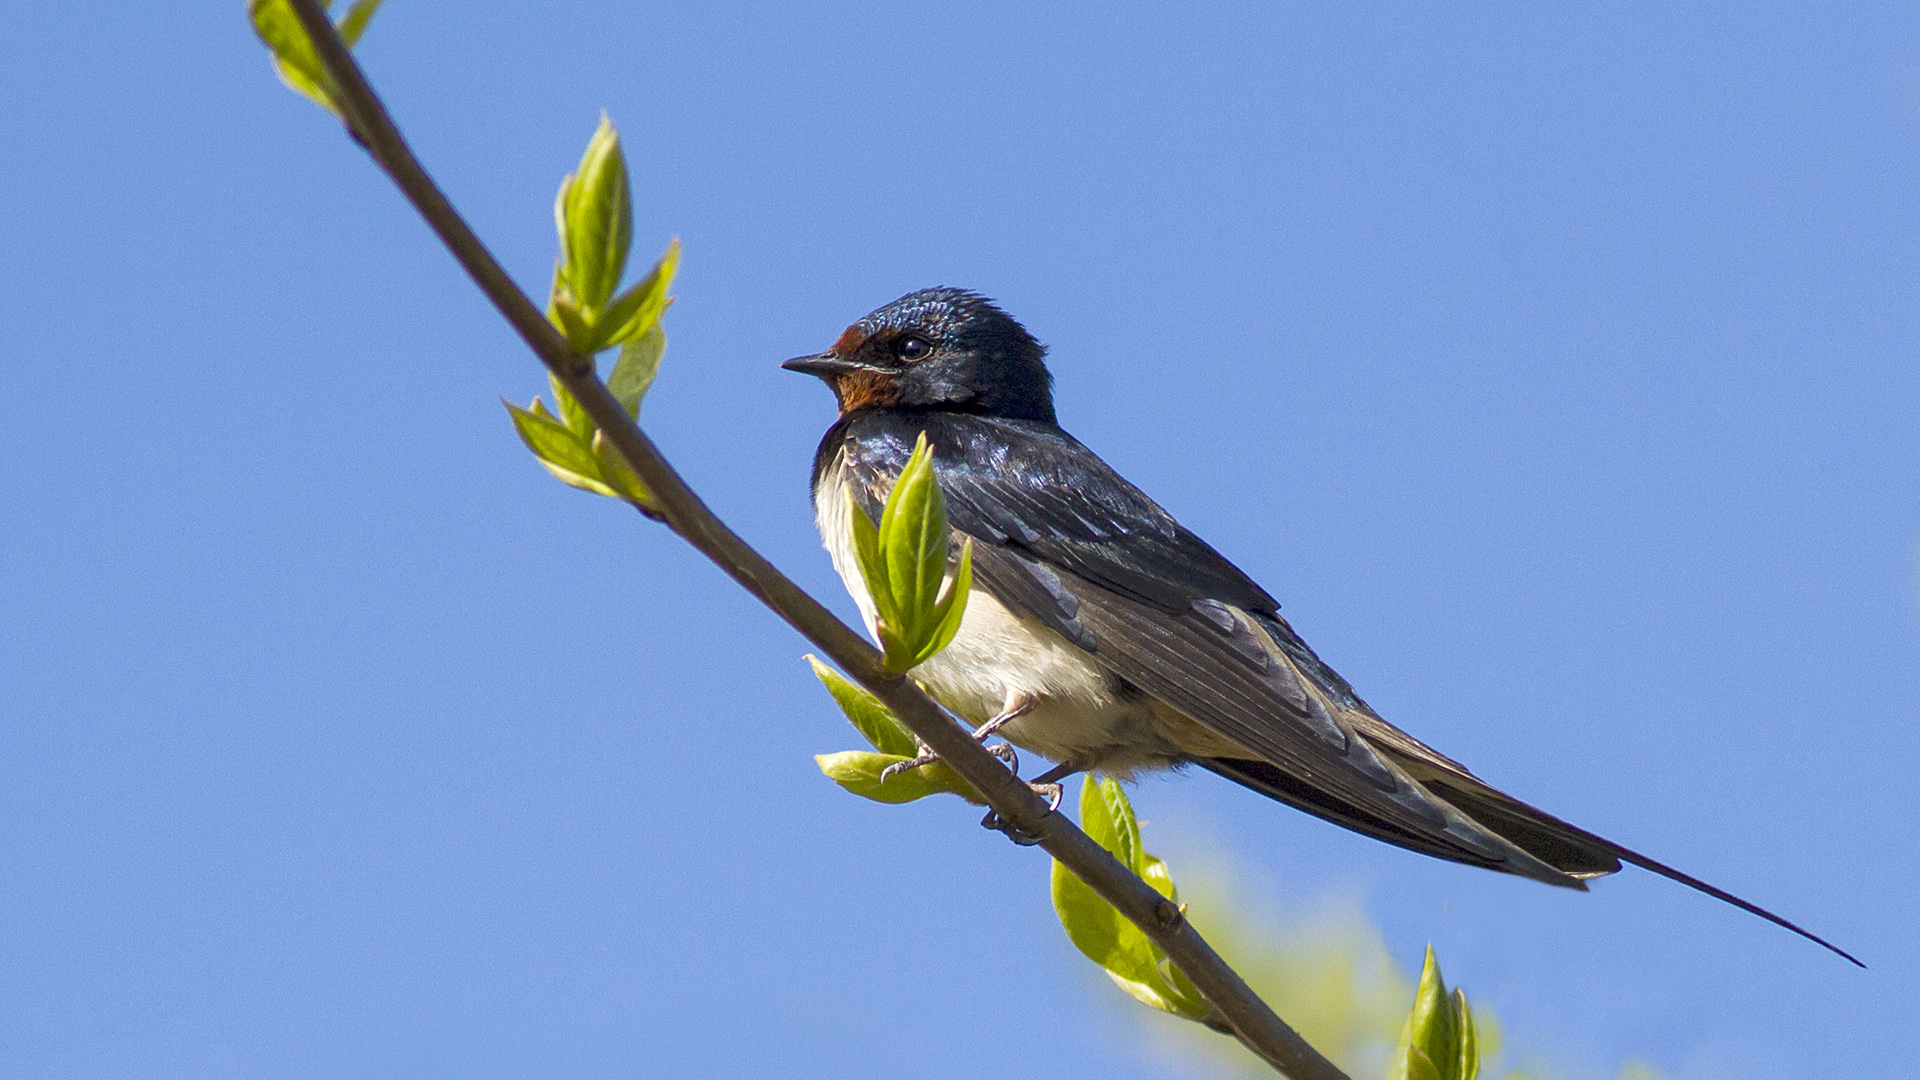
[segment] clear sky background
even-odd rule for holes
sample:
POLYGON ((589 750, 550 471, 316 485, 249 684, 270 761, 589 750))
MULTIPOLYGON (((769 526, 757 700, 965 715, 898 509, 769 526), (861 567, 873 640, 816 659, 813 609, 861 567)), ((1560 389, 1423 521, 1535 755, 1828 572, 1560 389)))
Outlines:
MULTIPOLYGON (((554 248, 550 202, 605 107, 622 128, 636 180, 636 261, 681 235, 687 255, 648 428, 719 512, 807 588, 852 614, 814 533, 805 482, 830 397, 777 362, 828 345, 848 321, 912 288, 951 283, 993 295, 1049 345, 1063 424, 1268 587, 1303 634, 1384 714, 1519 796, 1782 912, 1861 955, 1865 973, 1776 928, 1637 870, 1580 895, 1404 854, 1196 773, 1138 785, 1150 846, 1180 866, 1231 866, 1246 890, 1283 909, 1356 894, 1403 964, 1434 941, 1451 980, 1500 1011, 1511 1048, 1596 1076, 1638 1056, 1679 1077, 1910 1076, 1920 991, 1914 769, 1920 762, 1920 9, 1911 4, 1454 8, 522 3, 391 0, 360 53, 420 154, 519 280, 544 297, 554 248)), ((1126 1004, 1066 945, 1045 899, 1046 859, 986 832, 957 800, 879 808, 834 789, 809 756, 857 744, 799 659, 805 644, 663 529, 550 481, 514 439, 498 399, 545 392, 536 364, 337 124, 277 84, 236 0, 201 5, 19 5, 0 77, 0 333, 8 406, 0 453, 0 1066, 4 1077, 975 1077, 1015 1070, 1125 1078, 1167 1075, 1126 1004)))

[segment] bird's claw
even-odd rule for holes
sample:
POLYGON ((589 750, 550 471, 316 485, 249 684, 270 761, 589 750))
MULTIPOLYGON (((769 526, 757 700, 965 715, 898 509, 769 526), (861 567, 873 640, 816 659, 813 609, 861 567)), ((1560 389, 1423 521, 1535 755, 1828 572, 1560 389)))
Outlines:
MULTIPOLYGON (((880 783, 884 783, 893 776, 899 773, 924 766, 938 763, 943 759, 937 754, 930 750, 925 751, 914 758, 895 762, 885 767, 880 774, 880 783)), ((984 747, 987 751, 1005 764, 1011 771, 1018 772, 1018 757, 1011 744, 1002 743, 984 747)))
POLYGON ((1028 785, 1037 793, 1043 796, 1047 801, 1049 813, 1058 810, 1063 800, 1064 789, 1061 783, 1050 783, 1032 782, 1028 785))
MULTIPOLYGON (((985 828, 1003 833, 1013 842, 1022 846, 1032 846, 1041 842, 1045 836, 1028 832, 1002 818, 996 811, 989 810, 980 823, 985 828)), ((1028 783, 1031 789, 1046 799, 1048 816, 1058 811, 1063 797, 1063 786, 1058 783, 1028 783)))
POLYGON ((940 760, 939 756, 930 752, 926 752, 912 759, 900 761, 890 764, 883 769, 878 780, 882 785, 893 776, 899 773, 926 765, 935 763, 940 760))
MULTIPOLYGON (((1018 759, 1014 748, 1004 741, 994 746, 986 746, 985 741, 1005 724, 1030 712, 1034 706, 1032 699, 1024 696, 1009 702, 1007 708, 972 732, 972 737, 1018 776, 1018 759)), ((882 784, 898 773, 939 762, 941 757, 922 741, 919 755, 911 759, 893 763, 884 768, 879 776, 882 784)))

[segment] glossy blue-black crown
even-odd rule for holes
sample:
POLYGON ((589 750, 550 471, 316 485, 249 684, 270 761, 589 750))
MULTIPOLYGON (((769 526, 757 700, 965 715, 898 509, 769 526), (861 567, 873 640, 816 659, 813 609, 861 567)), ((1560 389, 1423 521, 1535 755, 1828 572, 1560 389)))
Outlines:
POLYGON ((1003 417, 1055 422, 1050 375, 1044 364, 1045 349, 1029 332, 986 297, 968 290, 942 287, 914 291, 868 314, 855 325, 862 337, 877 344, 916 335, 934 347, 934 353, 924 361, 906 366, 897 379, 901 406, 952 409, 1003 417))

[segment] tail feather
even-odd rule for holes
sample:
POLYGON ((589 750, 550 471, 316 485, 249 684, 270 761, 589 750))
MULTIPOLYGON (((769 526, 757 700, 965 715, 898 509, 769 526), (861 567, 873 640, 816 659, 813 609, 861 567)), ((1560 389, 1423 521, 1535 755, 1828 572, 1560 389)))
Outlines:
MULTIPOLYGON (((1579 876, 1565 873, 1551 864, 1538 865, 1538 855, 1500 834, 1499 830, 1474 821, 1494 837, 1496 843, 1518 848, 1503 859, 1448 840, 1443 833, 1408 829, 1353 805, 1262 760, 1234 758, 1198 758, 1194 762, 1215 773, 1310 814, 1393 845, 1438 858, 1527 877, 1550 884, 1585 891, 1586 886, 1579 876)), ((1456 808, 1466 819, 1474 815, 1456 808)))
POLYGON ((1422 786, 1497 833, 1562 871, 1584 877, 1615 872, 1622 860, 1660 875, 1760 917, 1821 946, 1861 968, 1866 966, 1853 955, 1789 920, 1740 897, 1630 849, 1572 825, 1476 781, 1479 791, 1469 791, 1463 785, 1436 779, 1422 779, 1422 786), (1602 869, 1581 869, 1583 861, 1602 869))
MULTIPOLYGON (((1764 908, 1649 857, 1570 824, 1488 786, 1452 761, 1415 758, 1375 742, 1433 796, 1445 801, 1473 821, 1570 878, 1571 887, 1584 889, 1584 879, 1617 872, 1623 862, 1641 867, 1778 925, 1863 968, 1862 961, 1825 939, 1764 908)), ((1197 764, 1261 793, 1332 822, 1395 845, 1446 860, 1509 873, 1513 868, 1474 852, 1412 834, 1330 799, 1326 794, 1264 762, 1238 759, 1205 759, 1197 764)))

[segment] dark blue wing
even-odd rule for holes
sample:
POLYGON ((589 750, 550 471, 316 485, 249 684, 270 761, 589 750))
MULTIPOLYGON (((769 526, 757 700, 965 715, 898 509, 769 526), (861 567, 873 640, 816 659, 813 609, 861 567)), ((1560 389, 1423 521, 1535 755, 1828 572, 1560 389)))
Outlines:
POLYGON ((980 540, 1012 550, 1141 603, 1172 613, 1184 612, 1194 600, 1214 600, 1264 614, 1277 610, 1277 603, 1237 567, 1188 530, 1076 440, 1053 425, 942 412, 887 411, 855 414, 829 433, 828 442, 846 446, 855 473, 891 479, 905 463, 920 432, 927 432, 953 527, 980 540))

